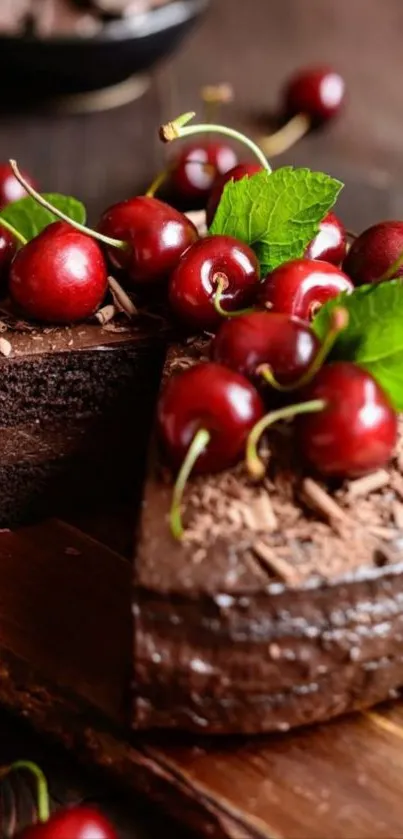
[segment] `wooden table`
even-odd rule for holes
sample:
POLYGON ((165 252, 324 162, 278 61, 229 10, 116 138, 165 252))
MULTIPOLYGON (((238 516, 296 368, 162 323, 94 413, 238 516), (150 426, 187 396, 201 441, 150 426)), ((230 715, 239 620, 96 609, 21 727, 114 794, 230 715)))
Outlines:
MULTIPOLYGON (((1 115, 0 158, 14 157, 37 177, 44 190, 70 193, 85 200, 93 221, 105 206, 142 189, 160 167, 165 155, 157 136, 158 123, 189 109, 197 109, 198 91, 202 84, 225 80, 233 84, 237 100, 226 110, 225 119, 256 134, 277 107, 279 86, 292 70, 306 63, 328 62, 339 68, 347 78, 349 103, 343 117, 323 133, 310 136, 280 161, 325 170, 343 179, 347 185, 340 202, 340 211, 347 225, 358 230, 375 221, 399 216, 403 211, 403 115, 401 85, 401 33, 403 26, 403 6, 399 0, 340 0, 336 3, 324 0, 213 0, 212 11, 175 59, 157 70, 144 97, 132 104, 102 113, 67 115, 5 113, 1 115)), ((41 743, 4 717, 0 729, 0 764, 23 754, 37 758, 51 769, 53 798, 68 802, 86 794, 112 806, 124 837, 161 835, 168 827, 136 803, 117 800, 116 793, 99 786, 98 781, 81 774, 74 762, 59 753, 44 752, 41 743)))

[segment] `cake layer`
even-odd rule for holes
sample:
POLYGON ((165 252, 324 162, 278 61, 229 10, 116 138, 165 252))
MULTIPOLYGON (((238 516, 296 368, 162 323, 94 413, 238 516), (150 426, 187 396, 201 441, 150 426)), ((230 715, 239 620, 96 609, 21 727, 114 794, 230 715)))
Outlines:
MULTIPOLYGON (((328 487, 302 471, 294 452, 289 427, 283 427, 272 433, 268 442, 269 467, 263 484, 251 484, 242 466, 220 475, 193 479, 188 486, 184 505, 185 537, 181 544, 172 539, 167 522, 173 486, 156 461, 149 467, 136 565, 134 594, 136 694, 134 701, 134 727, 179 727, 218 733, 282 730, 323 719, 380 701, 403 682, 403 471, 402 442, 389 469, 358 480, 328 487)), ((168 359, 166 373, 191 361, 183 348, 177 348, 168 359)))
MULTIPOLYGON (((70 511, 84 506, 88 510, 101 501, 115 503, 138 495, 144 469, 144 452, 132 445, 133 419, 121 410, 111 415, 96 416, 68 422, 61 420, 56 422, 24 426, 0 428, 0 527, 8 527, 40 517, 70 511)), ((144 412, 136 425, 136 434, 147 439, 152 404, 144 405, 144 412)))
POLYGON ((31 328, 10 319, 1 332, 1 349, 9 354, 0 356, 0 527, 13 526, 37 516, 58 513, 75 504, 90 506, 100 499, 115 501, 139 492, 153 408, 164 355, 164 333, 156 320, 149 329, 136 322, 132 325, 112 323, 105 327, 92 323, 62 328, 31 328))
POLYGON ((152 378, 155 365, 160 369, 163 344, 160 327, 143 328, 138 325, 118 326, 114 324, 103 327, 97 324, 87 323, 71 327, 2 331, 0 337, 12 347, 10 356, 0 355, 0 426, 10 426, 62 417, 77 417, 103 411, 120 400, 125 400, 135 388, 148 390, 157 386, 152 378))

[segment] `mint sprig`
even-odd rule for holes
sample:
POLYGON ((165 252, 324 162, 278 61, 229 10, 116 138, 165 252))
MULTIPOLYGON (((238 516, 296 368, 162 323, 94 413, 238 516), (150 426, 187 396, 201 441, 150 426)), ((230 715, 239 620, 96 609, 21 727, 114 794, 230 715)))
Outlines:
POLYGON ((333 206, 343 186, 341 182, 323 173, 313 172, 305 168, 283 167, 271 173, 263 171, 235 182, 230 180, 226 185, 209 232, 214 235, 227 235, 232 236, 250 245, 259 259, 263 276, 285 261, 303 256, 306 247, 318 232, 320 222, 333 206))
MULTIPOLYGON (((0 213, 0 225, 2 219, 28 241, 32 239, 50 224, 58 220, 56 216, 48 210, 42 207, 31 197, 27 197, 6 206, 0 213)), ((69 218, 82 224, 86 222, 86 211, 84 205, 75 198, 58 194, 46 194, 45 198, 54 206, 66 214, 69 218)))
POLYGON ((329 328, 331 311, 341 305, 349 312, 349 325, 338 337, 331 354, 331 359, 346 360, 355 362, 369 371, 389 396, 396 411, 403 411, 403 284, 401 280, 394 280, 378 284, 360 287, 350 294, 345 293, 329 301, 322 307, 311 325, 319 338, 323 339, 329 328))

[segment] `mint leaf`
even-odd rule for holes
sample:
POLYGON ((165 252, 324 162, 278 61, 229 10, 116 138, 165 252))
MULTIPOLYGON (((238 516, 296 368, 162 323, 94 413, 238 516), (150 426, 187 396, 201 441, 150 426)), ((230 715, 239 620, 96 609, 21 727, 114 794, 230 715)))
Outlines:
POLYGON ((338 336, 331 355, 332 359, 351 360, 368 370, 388 394, 396 410, 403 411, 403 284, 401 279, 358 288, 350 295, 345 293, 329 301, 322 307, 311 325, 319 338, 323 339, 329 327, 329 320, 332 310, 337 306, 343 305, 349 312, 349 326, 338 336))
MULTIPOLYGON (((0 223, 2 218, 10 224, 29 241, 37 235, 50 224, 57 220, 56 216, 48 210, 37 204, 33 198, 29 196, 6 206, 0 213, 0 223)), ((43 196, 56 208, 60 210, 73 220, 84 224, 86 220, 86 211, 84 206, 81 202, 74 198, 58 194, 47 194, 43 196)))
POLYGON ((318 231, 320 222, 335 203, 343 184, 323 173, 312 172, 305 168, 283 167, 271 173, 263 171, 235 182, 230 180, 225 187, 210 230, 210 234, 232 236, 250 245, 260 261, 262 276, 286 261, 303 256, 307 246, 318 231))

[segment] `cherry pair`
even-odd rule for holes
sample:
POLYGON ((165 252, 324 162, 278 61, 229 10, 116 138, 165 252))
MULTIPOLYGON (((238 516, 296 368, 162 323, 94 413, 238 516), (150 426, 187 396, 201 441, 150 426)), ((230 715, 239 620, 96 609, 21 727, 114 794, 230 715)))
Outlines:
POLYGON ((169 299, 172 311, 187 327, 211 330, 217 328, 223 316, 239 315, 240 306, 249 306, 256 303, 265 308, 311 320, 318 309, 325 301, 345 291, 353 291, 353 284, 343 272, 330 263, 311 259, 299 259, 284 264, 276 269, 261 283, 257 258, 250 247, 227 236, 212 236, 199 241, 182 256, 169 282, 169 299))
POLYGON ((247 466, 252 476, 261 479, 266 469, 257 454, 257 445, 263 432, 275 422, 284 419, 298 417, 296 433, 302 455, 319 473, 328 476, 355 476, 380 468, 390 459, 397 440, 397 417, 386 395, 371 375, 355 364, 348 362, 336 362, 324 366, 301 394, 301 402, 264 415, 263 403, 255 387, 243 376, 220 364, 206 361, 170 378, 160 398, 158 412, 159 431, 170 462, 179 472, 174 491, 171 512, 171 531, 176 538, 182 537, 181 502, 185 486, 192 470, 201 474, 226 469, 242 458, 246 447, 247 466))
MULTIPOLYGON (((273 135, 261 138, 260 143, 268 158, 285 151, 311 129, 322 125, 335 117, 341 109, 345 96, 345 84, 343 78, 332 68, 325 66, 305 68, 297 72, 289 81, 284 90, 280 109, 289 122, 273 135)), ((205 207, 207 202, 208 225, 210 224, 218 202, 217 197, 226 174, 231 170, 233 178, 243 177, 247 170, 256 169, 252 164, 238 164, 235 153, 228 143, 218 143, 208 139, 189 145, 182 149, 168 173, 169 192, 178 200, 192 206, 205 207)))
POLYGON ((93 314, 102 303, 108 287, 106 260, 96 238, 107 245, 108 255, 115 266, 124 269, 131 282, 139 284, 161 281, 170 274, 184 251, 198 238, 196 227, 183 215, 155 198, 139 197, 118 204, 108 210, 101 219, 98 233, 71 221, 57 211, 25 181, 14 163, 14 170, 26 189, 38 202, 62 217, 63 221, 53 223, 19 250, 9 270, 9 290, 12 299, 28 317, 46 322, 65 323, 83 320, 93 314))

